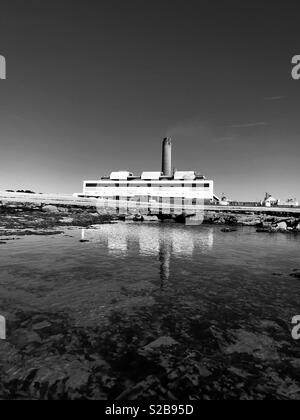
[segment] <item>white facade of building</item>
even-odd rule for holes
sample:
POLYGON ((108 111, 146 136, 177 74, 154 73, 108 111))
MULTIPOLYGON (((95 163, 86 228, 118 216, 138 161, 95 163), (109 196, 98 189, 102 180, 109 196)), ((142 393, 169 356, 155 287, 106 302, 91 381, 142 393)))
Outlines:
POLYGON ((119 177, 115 171, 107 179, 84 181, 83 190, 83 195, 87 197, 95 197, 99 199, 104 199, 116 204, 120 209, 128 208, 132 205, 138 204, 147 211, 155 213, 161 212, 168 213, 181 214, 186 210, 190 212, 193 210, 197 211, 197 206, 203 208, 204 203, 214 199, 214 184, 212 180, 207 180, 203 177, 197 177, 195 173, 189 172, 177 172, 172 179, 167 179, 158 172, 144 172, 141 177, 133 177, 131 173, 121 172, 119 177))

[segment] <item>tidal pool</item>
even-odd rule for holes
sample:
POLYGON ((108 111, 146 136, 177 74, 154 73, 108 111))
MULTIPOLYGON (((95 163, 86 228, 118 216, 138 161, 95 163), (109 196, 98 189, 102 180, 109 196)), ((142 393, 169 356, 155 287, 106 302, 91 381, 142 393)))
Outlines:
MULTIPOLYGON (((46 366, 57 366, 56 356, 73 358, 90 373, 89 379, 78 387, 79 396, 94 398, 116 397, 149 398, 154 396, 177 399, 183 391, 191 399, 214 398, 263 398, 300 399, 300 344, 291 337, 291 318, 300 313, 300 282, 296 275, 300 270, 299 246, 300 236, 293 234, 259 234, 252 228, 240 228, 235 232, 223 233, 218 226, 187 227, 175 224, 119 224, 101 225, 88 229, 71 228, 56 236, 28 236, 2 244, 0 250, 0 312, 7 320, 7 345, 12 345, 18 357, 11 365, 17 366, 20 354, 25 358, 22 362, 22 378, 26 378, 26 372, 32 372, 32 362, 37 372, 42 368, 45 353, 52 355, 46 366), (91 354, 101 358, 106 368, 97 367, 103 378, 103 369, 111 380, 104 384, 99 380, 96 385, 91 378, 96 377, 92 367, 87 367, 91 354), (15 338, 30 331, 35 333, 35 340, 15 338), (80 341, 72 346, 67 338, 71 336, 80 341), (59 345, 55 342, 60 334, 59 345)), ((54 398, 60 395, 35 394, 34 388, 25 392, 38 398, 54 398)), ((18 386, 11 384, 8 377, 9 391, 18 394, 18 386)), ((3 364, 4 375, 11 367, 3 364)), ((66 397, 73 397, 68 392, 68 387, 64 391, 66 397)), ((0 354, 3 358, 8 350, 3 349, 0 354)), ((61 380, 59 374, 56 380, 55 385, 61 380)), ((65 363, 60 370, 65 372, 65 363)))

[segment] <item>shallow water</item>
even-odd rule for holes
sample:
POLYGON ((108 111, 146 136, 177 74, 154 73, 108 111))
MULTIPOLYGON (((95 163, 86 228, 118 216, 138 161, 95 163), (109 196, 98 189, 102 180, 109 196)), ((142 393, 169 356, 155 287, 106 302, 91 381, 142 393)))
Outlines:
POLYGON ((177 225, 125 224, 101 225, 93 229, 82 230, 77 228, 68 230, 65 235, 53 236, 30 236, 1 246, 0 253, 1 270, 0 275, 1 311, 5 313, 4 300, 14 301, 18 307, 29 307, 46 311, 65 311, 80 325, 100 324, 112 310, 120 309, 131 312, 163 301, 164 311, 168 312, 168 304, 173 305, 176 300, 197 306, 197 298, 203 304, 199 311, 204 310, 247 315, 247 311, 256 310, 274 316, 280 312, 288 320, 300 310, 299 301, 300 281, 289 276, 293 269, 300 268, 299 252, 300 236, 281 234, 272 235, 258 233, 252 228, 240 228, 237 232, 223 233, 220 227, 201 226, 196 228, 177 225), (89 241, 79 243, 80 238, 89 241))
POLYGON ((291 318, 300 313, 299 297, 300 280, 290 275, 300 270, 299 249, 300 237, 292 234, 269 234, 257 233, 254 228, 239 228, 237 232, 223 233, 220 226, 187 227, 182 225, 121 223, 114 225, 101 225, 91 229, 68 228, 64 234, 49 236, 28 236, 15 240, 8 239, 0 248, 0 314, 7 318, 7 342, 0 341, 0 398, 21 398, 48 399, 75 398, 104 399, 117 397, 139 399, 143 398, 180 399, 184 395, 192 399, 300 399, 300 344, 291 337, 291 318), (156 350, 145 350, 152 342, 156 345, 160 343, 156 350), (171 343, 171 347, 162 347, 165 342, 171 343))

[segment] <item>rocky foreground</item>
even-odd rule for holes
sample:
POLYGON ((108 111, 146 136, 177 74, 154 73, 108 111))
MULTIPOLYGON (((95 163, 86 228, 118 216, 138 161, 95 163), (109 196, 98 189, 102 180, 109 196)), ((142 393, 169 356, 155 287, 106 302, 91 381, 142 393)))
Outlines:
POLYGON ((242 321, 239 314, 243 307, 236 308, 234 316, 227 320, 224 314, 207 311, 205 301, 201 303, 201 307, 191 300, 191 305, 186 308, 186 301, 176 298, 168 313, 164 311, 163 301, 159 302, 160 297, 156 296, 156 308, 145 308, 133 315, 120 311, 112 312, 103 328, 77 328, 67 315, 11 309, 9 328, 13 332, 7 341, 0 341, 0 399, 95 399, 134 400, 138 399, 175 400, 257 399, 300 400, 300 350, 291 337, 289 325, 276 316, 270 317, 257 313, 242 321))

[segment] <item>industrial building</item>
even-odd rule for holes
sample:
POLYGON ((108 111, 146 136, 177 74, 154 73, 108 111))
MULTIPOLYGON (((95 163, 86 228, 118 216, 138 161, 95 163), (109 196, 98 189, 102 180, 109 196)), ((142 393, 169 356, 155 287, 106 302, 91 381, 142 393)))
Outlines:
POLYGON ((172 143, 170 138, 164 138, 162 148, 162 168, 161 172, 144 172, 139 176, 127 171, 122 171, 112 172, 109 176, 105 176, 98 180, 94 180, 84 181, 83 194, 86 197, 94 197, 107 202, 108 207, 115 206, 119 213, 125 213, 131 210, 137 210, 143 214, 171 214, 169 215, 193 214, 197 213, 207 203, 211 203, 214 199, 214 184, 212 180, 208 180, 202 175, 194 171, 174 171, 172 167, 172 143))

